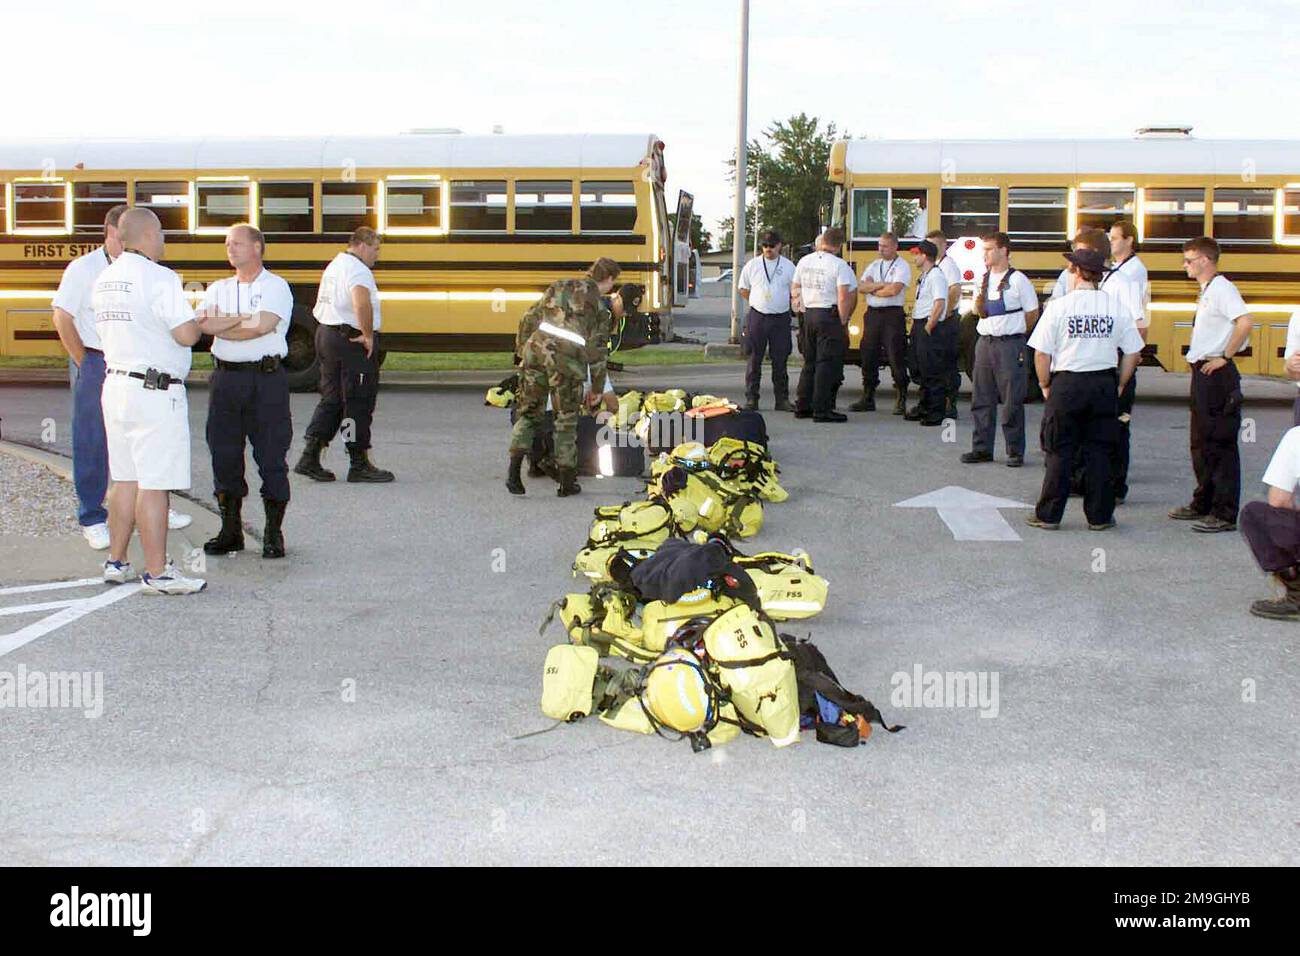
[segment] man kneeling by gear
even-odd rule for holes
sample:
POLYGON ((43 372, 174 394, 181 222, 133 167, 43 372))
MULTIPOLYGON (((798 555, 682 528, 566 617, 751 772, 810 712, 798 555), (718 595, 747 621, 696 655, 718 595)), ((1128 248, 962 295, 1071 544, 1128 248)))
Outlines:
POLYGON ((602 257, 592 264, 585 278, 554 281, 539 301, 528 310, 521 321, 516 340, 516 358, 520 365, 517 415, 511 439, 507 491, 518 496, 525 493, 520 472, 524 458, 532 451, 534 434, 542 421, 549 396, 554 414, 554 459, 556 464, 557 496, 578 494, 576 437, 577 417, 583 403, 595 403, 605 390, 607 357, 613 319, 621 317, 624 308, 620 297, 607 301, 621 270, 611 258, 602 257), (583 394, 589 370, 590 381, 583 394))
POLYGON ((1296 492, 1300 482, 1300 427, 1293 427, 1283 437, 1263 477, 1267 490, 1267 501, 1252 501, 1243 508, 1238 519, 1241 531, 1261 569, 1269 573, 1283 592, 1278 598, 1254 601, 1250 609, 1253 615, 1276 620, 1300 621, 1300 509, 1297 505, 1296 492))

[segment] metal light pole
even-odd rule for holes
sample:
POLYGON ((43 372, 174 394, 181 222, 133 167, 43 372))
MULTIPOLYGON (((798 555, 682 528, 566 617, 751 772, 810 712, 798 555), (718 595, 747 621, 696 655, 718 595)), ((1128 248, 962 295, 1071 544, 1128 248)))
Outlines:
POLYGON ((736 192, 734 214, 732 280, 732 302, 730 343, 740 344, 741 300, 738 283, 743 264, 743 253, 745 249, 745 225, 747 166, 747 90, 748 68, 749 0, 741 0, 740 44, 739 53, 739 86, 737 128, 736 173, 736 192))
POLYGON ((755 223, 755 228, 753 240, 753 257, 759 256, 759 237, 761 230, 761 160, 756 166, 755 223))

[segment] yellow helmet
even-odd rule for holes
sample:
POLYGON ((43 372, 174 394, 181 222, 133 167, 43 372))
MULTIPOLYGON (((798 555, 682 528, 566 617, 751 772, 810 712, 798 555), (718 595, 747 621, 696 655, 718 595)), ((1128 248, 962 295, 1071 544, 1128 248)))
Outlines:
POLYGON ((700 660, 683 648, 673 648, 661 655, 649 668, 642 695, 643 704, 656 723, 685 734, 697 732, 709 728, 715 721, 715 695, 700 660))

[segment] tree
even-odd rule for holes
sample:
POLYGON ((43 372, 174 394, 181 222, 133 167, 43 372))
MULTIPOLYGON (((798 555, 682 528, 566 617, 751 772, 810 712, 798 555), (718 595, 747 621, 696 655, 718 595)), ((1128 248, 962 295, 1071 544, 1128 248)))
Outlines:
MULTIPOLYGON (((784 121, 775 121, 762 133, 764 140, 749 143, 747 178, 750 189, 757 183, 759 229, 774 229, 781 233, 787 249, 792 251, 813 241, 820 230, 823 213, 832 203, 834 188, 828 178, 827 166, 831 147, 836 140, 845 137, 832 122, 822 128, 819 118, 801 113, 784 121)), ((729 217, 718 224, 724 238, 723 249, 731 244, 733 218, 729 217)), ((754 206, 749 202, 746 215, 747 244, 753 240, 754 206)), ((731 183, 735 183, 735 157, 729 162, 731 183)))
MULTIPOLYGON (((704 228, 702 217, 698 214, 693 213, 690 234, 690 247, 701 252, 708 251, 712 240, 712 234, 704 228)), ((672 234, 676 235, 677 212, 671 212, 668 217, 672 234)))

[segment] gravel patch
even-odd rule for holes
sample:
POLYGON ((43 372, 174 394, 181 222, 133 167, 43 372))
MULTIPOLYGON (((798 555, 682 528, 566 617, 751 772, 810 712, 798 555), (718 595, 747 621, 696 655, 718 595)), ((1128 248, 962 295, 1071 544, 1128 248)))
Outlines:
POLYGON ((44 537, 80 533, 77 517, 78 505, 73 486, 42 465, 29 462, 0 451, 0 487, 4 490, 0 498, 0 534, 44 537))

